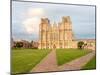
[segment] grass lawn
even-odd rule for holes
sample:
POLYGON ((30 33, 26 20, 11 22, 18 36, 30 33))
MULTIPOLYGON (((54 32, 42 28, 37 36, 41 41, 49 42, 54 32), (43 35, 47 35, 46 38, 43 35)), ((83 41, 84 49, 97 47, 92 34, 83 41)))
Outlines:
POLYGON ((50 50, 46 50, 32 49, 13 49, 12 52, 11 59, 12 57, 11 65, 12 69, 12 73, 27 73, 28 72, 37 64, 50 52, 50 50))
POLYGON ((91 52, 91 50, 87 50, 73 49, 57 49, 56 52, 57 57, 58 65, 61 65, 66 63, 72 60, 85 55, 91 52))
POLYGON ((83 65, 83 70, 85 69, 89 70, 87 69, 96 69, 96 56, 94 56, 84 67, 83 65))

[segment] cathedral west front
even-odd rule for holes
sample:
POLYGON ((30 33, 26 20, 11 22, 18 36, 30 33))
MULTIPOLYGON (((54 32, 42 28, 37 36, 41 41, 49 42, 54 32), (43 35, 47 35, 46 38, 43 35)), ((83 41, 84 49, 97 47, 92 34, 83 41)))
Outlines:
POLYGON ((49 49, 56 48, 77 48, 77 44, 75 40, 74 41, 74 36, 72 28, 72 22, 70 16, 64 16, 63 18, 62 16, 61 22, 57 23, 55 23, 51 24, 49 19, 47 18, 41 18, 41 22, 39 26, 39 47, 40 49, 44 49, 49 48, 49 49))

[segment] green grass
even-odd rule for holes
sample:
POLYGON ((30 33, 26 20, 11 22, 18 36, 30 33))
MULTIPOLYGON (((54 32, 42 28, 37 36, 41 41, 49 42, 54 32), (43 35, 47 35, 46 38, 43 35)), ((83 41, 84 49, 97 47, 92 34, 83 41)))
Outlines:
POLYGON ((12 69, 12 73, 27 73, 28 72, 37 64, 50 52, 50 50, 46 50, 32 49, 13 49, 12 52, 12 58, 11 56, 12 60, 11 63, 12 67, 11 65, 12 69))
POLYGON ((92 69, 96 69, 96 56, 94 56, 84 67, 83 65, 83 70, 86 69, 84 70, 88 69, 86 70, 92 69))
POLYGON ((58 65, 61 65, 66 63, 70 61, 72 61, 72 60, 85 55, 91 52, 91 50, 87 50, 73 49, 57 49, 56 52, 57 57, 58 65))

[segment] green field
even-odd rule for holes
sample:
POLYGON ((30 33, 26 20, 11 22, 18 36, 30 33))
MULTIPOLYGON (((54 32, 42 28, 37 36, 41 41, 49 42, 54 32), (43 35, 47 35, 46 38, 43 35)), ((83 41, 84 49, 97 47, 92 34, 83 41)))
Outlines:
POLYGON ((89 70, 87 69, 96 69, 96 56, 94 56, 84 67, 83 65, 83 70, 85 69, 89 70))
POLYGON ((28 72, 37 64, 51 51, 49 50, 45 50, 31 49, 14 49, 13 48, 12 53, 11 57, 12 55, 11 59, 12 57, 11 66, 12 64, 11 68, 12 66, 12 73, 27 73, 28 72))
POLYGON ((66 63, 72 60, 85 55, 91 52, 91 50, 87 50, 73 49, 57 49, 56 52, 57 57, 58 65, 61 65, 66 63))
MULTIPOLYGON (((37 49, 22 49, 24 48, 20 49, 17 48, 12 50, 11 59, 12 57, 11 63, 12 67, 11 65, 12 69, 12 73, 28 73, 31 69, 32 71, 32 68, 40 62, 51 50, 47 49, 43 50, 45 49, 41 50, 37 49)), ((72 49, 57 49, 56 52, 57 59, 58 63, 58 67, 59 66, 72 60, 85 55, 91 52, 91 50, 86 50, 72 49)), ((91 62, 85 66, 89 66, 94 65, 95 60, 93 57, 93 60, 90 61, 94 62, 92 64, 91 62)), ((85 67, 84 67, 85 69, 87 68, 85 67)))

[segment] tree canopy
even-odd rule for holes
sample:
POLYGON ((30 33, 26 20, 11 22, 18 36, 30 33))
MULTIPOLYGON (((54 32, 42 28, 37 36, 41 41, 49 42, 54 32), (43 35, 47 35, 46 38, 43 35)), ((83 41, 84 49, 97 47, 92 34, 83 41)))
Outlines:
POLYGON ((78 45, 78 48, 82 49, 83 48, 84 42, 83 41, 79 41, 77 45, 78 45))

